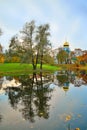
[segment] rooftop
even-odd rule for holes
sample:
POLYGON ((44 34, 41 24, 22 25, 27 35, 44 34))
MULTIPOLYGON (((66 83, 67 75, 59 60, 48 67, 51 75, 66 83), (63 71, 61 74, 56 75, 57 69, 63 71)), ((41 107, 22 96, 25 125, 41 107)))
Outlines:
POLYGON ((66 42, 64 42, 63 46, 69 46, 69 44, 66 40, 66 42))

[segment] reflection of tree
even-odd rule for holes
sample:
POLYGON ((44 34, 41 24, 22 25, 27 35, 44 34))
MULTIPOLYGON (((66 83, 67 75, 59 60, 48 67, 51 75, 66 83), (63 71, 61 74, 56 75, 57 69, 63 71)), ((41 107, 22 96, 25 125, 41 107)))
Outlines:
POLYGON ((20 100, 21 92, 20 88, 10 87, 9 86, 6 90, 7 95, 8 93, 8 98, 11 105, 12 108, 13 106, 13 109, 17 109, 17 105, 20 100))
POLYGON ((34 119, 35 115, 40 116, 38 117, 43 116, 44 118, 48 118, 49 116, 49 108, 48 101, 49 101, 51 97, 52 96, 48 94, 52 91, 49 87, 48 80, 46 84, 46 81, 43 81, 42 75, 41 73, 38 77, 36 74, 31 75, 33 76, 30 75, 30 76, 25 75, 19 76, 19 81, 21 84, 22 85, 18 88, 8 87, 6 90, 6 91, 8 95, 9 101, 11 105, 14 109, 18 109, 18 104, 19 106, 21 103, 20 109, 20 113, 21 111, 23 118, 26 120, 30 120, 28 121, 33 122, 35 121, 34 119), (38 78, 39 76, 39 80, 38 78))
POLYGON ((26 120, 31 120, 29 121, 34 122, 34 118, 35 114, 34 116, 33 102, 34 95, 33 90, 33 81, 34 83, 33 79, 32 81, 33 77, 32 78, 28 76, 21 76, 19 79, 20 83, 21 81, 22 91, 22 98, 21 96, 22 101, 22 105, 24 106, 21 110, 23 118, 26 120))
POLYGON ((6 76, 6 80, 12 81, 11 80, 14 78, 11 76, 6 76))
POLYGON ((37 114, 39 117, 44 117, 45 119, 49 118, 49 108, 48 101, 49 101, 51 97, 52 96, 48 94, 53 90, 49 88, 49 84, 45 84, 44 86, 42 79, 42 75, 41 77, 41 81, 40 79, 39 85, 37 85, 37 88, 35 92, 36 96, 35 103, 37 110, 36 108, 37 114))
POLYGON ((0 113, 0 121, 1 123, 3 118, 1 114, 0 113))
POLYGON ((4 77, 0 76, 0 90, 2 88, 3 78, 4 77))
POLYGON ((76 69, 72 71, 66 70, 68 71, 59 71, 57 75, 58 85, 60 87, 64 86, 68 86, 70 82, 71 83, 74 84, 75 87, 79 87, 84 84, 87 84, 87 76, 86 71, 82 70, 78 70, 78 72, 76 69))
POLYGON ((81 70, 80 73, 81 76, 84 82, 87 84, 87 72, 85 70, 81 70))
MULTIPOLYGON (((0 90, 2 88, 3 78, 4 77, 0 76, 0 90)), ((0 115, 0 124, 2 122, 3 116, 1 112, 0 115)))
POLYGON ((16 88, 10 87, 7 89, 8 96, 11 106, 15 109, 19 108, 18 107, 18 103, 21 103, 23 107, 23 108, 20 109, 20 110, 22 113, 23 118, 26 120, 30 120, 32 122, 34 121, 33 116, 34 118, 34 113, 32 103, 33 105, 33 87, 32 80, 28 77, 30 76, 26 76, 24 75, 19 77, 19 82, 21 83, 21 87, 20 88, 16 88))
POLYGON ((31 120, 29 121, 34 122, 34 115, 35 117, 34 113, 33 102, 34 95, 32 86, 31 88, 30 86, 29 88, 25 88, 23 92, 22 93, 22 105, 24 106, 21 110, 23 118, 26 120, 31 120))

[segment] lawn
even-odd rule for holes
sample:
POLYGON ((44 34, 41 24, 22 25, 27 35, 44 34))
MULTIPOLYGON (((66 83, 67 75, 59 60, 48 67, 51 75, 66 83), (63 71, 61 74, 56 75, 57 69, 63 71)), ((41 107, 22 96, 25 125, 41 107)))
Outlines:
MULTIPOLYGON (((26 73, 33 72, 33 69, 31 64, 27 64, 13 63, 3 63, 5 64, 0 64, 0 74, 7 73, 26 73)), ((60 67, 48 65, 43 65, 43 71, 52 71, 52 72, 60 69, 60 67)), ((38 64, 37 71, 41 71, 39 69, 39 65, 38 64)))

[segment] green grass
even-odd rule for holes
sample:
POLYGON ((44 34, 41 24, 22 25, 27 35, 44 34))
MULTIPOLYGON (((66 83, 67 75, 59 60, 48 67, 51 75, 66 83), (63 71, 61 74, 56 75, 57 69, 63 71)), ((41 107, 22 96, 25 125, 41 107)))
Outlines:
MULTIPOLYGON (((13 63, 3 63, 5 64, 0 64, 0 75, 13 75, 11 74, 16 75, 24 74, 33 73, 33 69, 31 64, 27 64, 13 63)), ((43 64, 43 72, 50 72, 51 73, 58 70, 63 69, 69 69, 72 68, 70 69, 75 68, 74 65, 60 65, 56 66, 45 64, 43 64)), ((82 69, 87 70, 87 65, 83 66, 80 66, 79 69, 82 69)), ((40 72, 39 66, 38 64, 36 72, 38 72, 36 73, 40 72)))
MULTIPOLYGON (((31 64, 27 64, 13 63, 3 63, 5 64, 0 64, 0 74, 5 74, 14 73, 18 74, 16 73, 26 73, 33 72, 33 69, 31 64)), ((60 67, 48 65, 43 65, 43 71, 52 71, 52 72, 60 69, 60 67)), ((41 70, 39 70, 39 66, 38 64, 37 71, 37 72, 41 70)))

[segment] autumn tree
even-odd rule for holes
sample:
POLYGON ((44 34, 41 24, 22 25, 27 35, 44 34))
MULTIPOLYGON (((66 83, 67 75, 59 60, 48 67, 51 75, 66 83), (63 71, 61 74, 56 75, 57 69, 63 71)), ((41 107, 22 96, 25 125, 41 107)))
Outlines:
POLYGON ((84 64, 84 66, 87 62, 87 53, 83 54, 82 56, 78 56, 77 58, 80 64, 84 64))
POLYGON ((49 39, 50 34, 49 29, 49 24, 46 24, 38 26, 36 40, 37 40, 37 44, 38 52, 37 53, 39 54, 40 58, 40 69, 42 69, 43 61, 43 57, 45 53, 46 52, 48 47, 52 45, 50 44, 49 39))
POLYGON ((23 59, 25 61, 31 62, 34 70, 36 69, 35 56, 34 44, 35 42, 35 30, 36 28, 35 23, 36 22, 32 21, 28 23, 26 23, 21 32, 22 34, 22 38, 23 40, 22 45, 22 49, 23 49, 25 53, 23 59))

